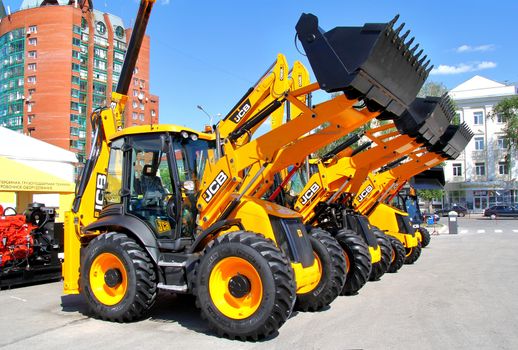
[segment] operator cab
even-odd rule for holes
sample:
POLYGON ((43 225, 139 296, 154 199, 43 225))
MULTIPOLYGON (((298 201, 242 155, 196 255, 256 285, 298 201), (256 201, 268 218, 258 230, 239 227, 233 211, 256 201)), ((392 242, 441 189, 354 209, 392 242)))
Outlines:
POLYGON ((105 205, 101 214, 110 212, 109 208, 115 205, 122 208, 125 213, 137 217, 147 225, 154 233, 158 239, 173 239, 191 237, 195 234, 197 212, 195 204, 199 194, 200 181, 207 161, 212 155, 213 141, 199 138, 197 134, 184 132, 160 132, 143 134, 127 134, 112 141, 107 176, 107 183, 105 189, 105 205))

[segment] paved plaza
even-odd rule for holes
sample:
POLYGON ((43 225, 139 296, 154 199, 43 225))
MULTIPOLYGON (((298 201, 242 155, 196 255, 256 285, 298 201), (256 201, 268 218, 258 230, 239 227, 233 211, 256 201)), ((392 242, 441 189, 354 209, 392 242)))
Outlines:
MULTIPOLYGON (((81 349, 104 348, 117 349, 140 348, 192 348, 194 343, 196 349, 361 349, 518 349, 518 299, 515 294, 518 289, 518 258, 518 220, 509 219, 492 221, 478 217, 459 218, 459 235, 441 234, 433 237, 430 245, 414 265, 405 265, 399 273, 385 275, 379 282, 370 282, 355 296, 337 298, 326 311, 311 313, 295 313, 274 337, 263 342, 248 343, 218 338, 211 333, 195 308, 191 298, 184 296, 162 295, 148 319, 130 324, 111 323, 89 318, 81 296, 63 296, 61 282, 0 291, 1 326, 0 346, 9 349, 63 349, 68 348, 81 349)), ((441 223, 447 223, 447 218, 441 218, 441 223)))

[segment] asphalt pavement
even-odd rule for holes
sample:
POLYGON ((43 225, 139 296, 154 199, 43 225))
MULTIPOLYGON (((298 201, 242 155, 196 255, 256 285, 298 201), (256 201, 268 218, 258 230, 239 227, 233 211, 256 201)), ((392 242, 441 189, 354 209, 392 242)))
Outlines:
POLYGON ((149 319, 129 324, 112 323, 89 318, 81 296, 62 296, 62 282, 51 283, 0 291, 0 347, 8 349, 104 349, 152 348, 209 349, 414 349, 518 349, 518 299, 515 294, 518 289, 518 220, 506 219, 494 221, 473 217, 459 219, 459 235, 442 234, 433 236, 430 246, 424 249, 420 259, 413 265, 406 265, 396 274, 386 274, 377 282, 370 282, 355 296, 339 297, 324 311, 312 313, 294 313, 276 335, 262 342, 248 342, 232 341, 216 337, 201 318, 191 298, 186 296, 161 295, 149 319))

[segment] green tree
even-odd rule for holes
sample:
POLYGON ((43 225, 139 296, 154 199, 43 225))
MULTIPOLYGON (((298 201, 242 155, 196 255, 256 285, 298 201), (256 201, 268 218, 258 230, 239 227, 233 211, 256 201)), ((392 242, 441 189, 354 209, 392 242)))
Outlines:
POLYGON ((427 96, 440 97, 449 91, 448 90, 447 88, 443 83, 430 81, 424 84, 418 94, 417 97, 425 97, 427 96))
POLYGON ((489 117, 494 118, 498 115, 502 116, 505 123, 504 130, 505 136, 507 139, 507 146, 508 150, 512 148, 518 146, 518 96, 514 96, 503 100, 494 106, 493 112, 489 117))
POLYGON ((427 201, 431 201, 434 199, 441 199, 443 195, 444 191, 445 190, 418 190, 417 193, 418 197, 419 197, 427 201))

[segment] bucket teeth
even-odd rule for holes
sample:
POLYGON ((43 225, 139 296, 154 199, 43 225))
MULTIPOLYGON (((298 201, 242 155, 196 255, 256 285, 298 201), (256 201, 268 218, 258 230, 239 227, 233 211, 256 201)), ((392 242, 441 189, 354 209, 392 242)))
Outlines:
POLYGON ((464 149, 474 135, 470 128, 468 127, 466 123, 459 125, 450 125, 438 143, 432 147, 431 151, 446 157, 451 160, 456 159, 464 149))
POLYGON ((397 14, 396 15, 388 24, 388 28, 392 28, 395 23, 396 23, 400 16, 401 15, 397 14))
POLYGON ((360 27, 336 27, 328 31, 321 29, 318 25, 318 18, 311 14, 303 14, 296 25, 297 35, 301 42, 312 68, 317 81, 322 89, 330 93, 343 91, 348 97, 369 101, 381 107, 389 119, 399 116, 411 104, 427 77, 428 73, 427 68, 429 64, 421 65, 427 60, 417 61, 423 53, 422 49, 415 57, 414 53, 419 45, 409 49, 414 42, 414 37, 406 42, 410 35, 410 30, 404 30, 405 22, 396 26, 399 14, 387 23, 368 23, 360 27))
POLYGON ((431 65, 430 68, 429 67, 426 71, 426 75, 429 75, 432 70, 433 70, 434 66, 435 65, 431 65))
POLYGON ((410 30, 407 30, 401 37, 401 41, 402 41, 404 42, 406 38, 407 38, 410 33, 410 30))
POLYGON ((454 116, 454 112, 449 108, 450 102, 448 95, 441 97, 436 97, 416 98, 407 111, 400 116, 395 122, 396 126, 401 133, 413 137, 419 142, 423 143, 427 148, 431 149, 441 138, 450 124, 454 116))

